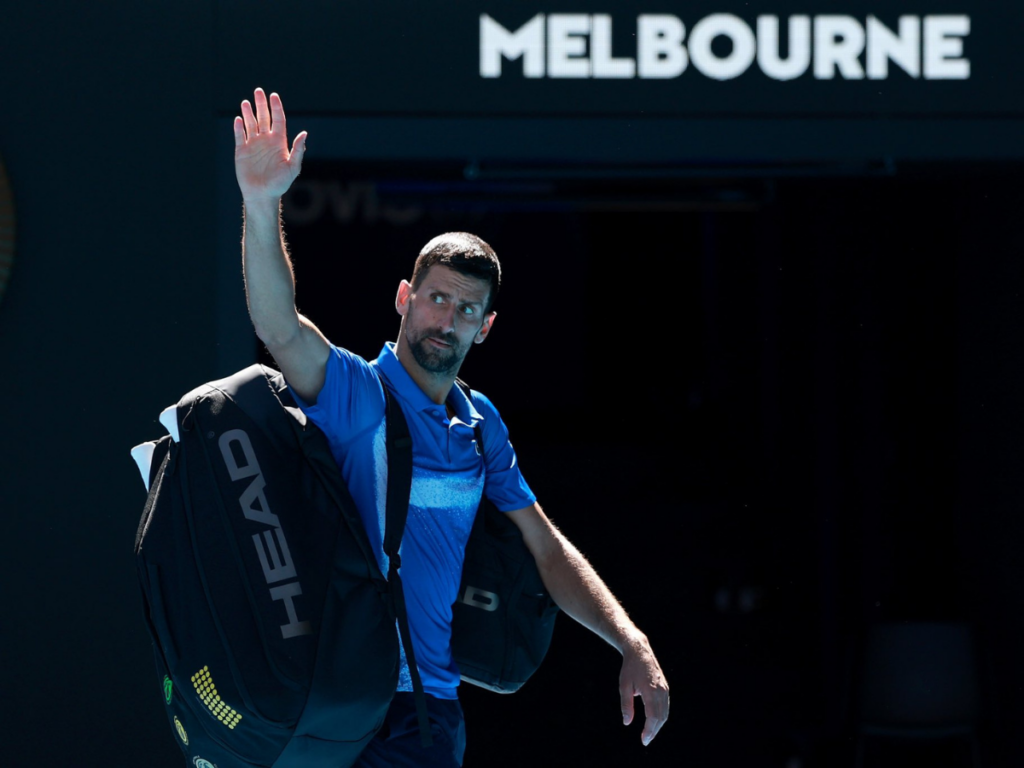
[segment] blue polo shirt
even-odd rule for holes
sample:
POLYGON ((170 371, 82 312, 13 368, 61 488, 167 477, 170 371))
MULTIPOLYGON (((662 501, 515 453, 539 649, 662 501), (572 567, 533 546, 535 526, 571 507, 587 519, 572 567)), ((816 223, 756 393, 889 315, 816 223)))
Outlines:
MULTIPOLYGON (((455 385, 446 398, 455 415, 449 420, 445 406, 432 402, 406 371, 394 352, 394 343, 388 342, 373 363, 332 344, 323 387, 313 407, 296 398, 306 415, 326 434, 333 454, 357 506, 383 574, 388 572, 388 560, 382 549, 386 514, 387 466, 384 417, 386 405, 378 372, 382 375, 407 419, 413 445, 413 475, 408 516, 400 551, 402 577, 413 644, 425 692, 441 698, 455 699, 460 676, 450 650, 452 607, 459 588, 465 548, 482 493, 504 512, 530 506, 536 499, 520 473, 505 425, 490 400, 474 390, 472 401, 455 385), (480 424, 487 457, 477 455, 474 427, 480 424)), ((412 691, 411 680, 403 652, 398 690, 412 691)))

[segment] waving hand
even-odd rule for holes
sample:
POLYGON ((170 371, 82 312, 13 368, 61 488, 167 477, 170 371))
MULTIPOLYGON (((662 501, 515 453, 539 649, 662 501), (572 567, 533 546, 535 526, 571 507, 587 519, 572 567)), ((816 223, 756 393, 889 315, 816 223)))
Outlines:
POLYGON ((243 101, 241 107, 242 115, 234 120, 235 158, 236 176, 245 202, 279 198, 286 192, 299 173, 306 146, 307 133, 303 131, 296 136, 289 152, 285 114, 280 97, 275 92, 270 95, 269 102, 263 90, 258 87, 254 93, 255 111, 248 100, 243 101))

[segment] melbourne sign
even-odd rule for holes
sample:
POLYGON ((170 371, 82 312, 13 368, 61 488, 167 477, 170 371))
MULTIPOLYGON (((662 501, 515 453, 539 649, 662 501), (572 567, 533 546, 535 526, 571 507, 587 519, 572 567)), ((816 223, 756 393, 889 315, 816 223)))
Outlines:
POLYGON ((845 15, 760 15, 751 21, 729 13, 710 14, 688 25, 684 19, 671 14, 642 14, 634 18, 575 13, 571 14, 537 14, 524 24, 510 28, 485 13, 479 17, 479 75, 484 78, 521 77, 529 78, 672 79, 691 72, 716 81, 732 80, 756 69, 772 80, 785 81, 806 77, 822 80, 885 80, 897 68, 912 78, 927 80, 969 80, 972 65, 964 50, 972 26, 968 15, 902 15, 892 27, 872 15, 861 18, 845 15), (613 50, 613 24, 631 25, 632 49, 613 50))
MULTIPOLYGON (((1024 57, 1020 53, 1024 2, 966 2, 962 0, 742 0, 461 0, 438 12, 436 3, 312 1, 318 22, 293 39, 277 40, 276 3, 248 3, 246 15, 231 14, 238 0, 216 0, 232 23, 217 33, 221 61, 245 60, 253 46, 285 45, 273 68, 278 81, 293 84, 283 96, 292 113, 319 116, 325 127, 302 123, 319 137, 331 126, 335 158, 478 161, 481 168, 498 163, 685 164, 695 159, 729 162, 736 158, 767 160, 955 159, 967 161, 1024 157, 1024 57)), ((350 186, 332 190, 322 185, 291 201, 313 220, 321 215, 387 221, 403 217, 407 211, 379 209, 370 192, 350 186)), ((217 103, 234 104, 252 92, 251 74, 227 66, 217 75, 217 103)))

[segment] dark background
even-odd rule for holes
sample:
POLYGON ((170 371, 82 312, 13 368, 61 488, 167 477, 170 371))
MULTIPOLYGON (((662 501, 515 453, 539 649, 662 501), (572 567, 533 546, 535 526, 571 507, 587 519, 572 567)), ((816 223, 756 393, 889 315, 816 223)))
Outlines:
MULTIPOLYGON (((469 765, 852 766, 859 725, 865 639, 879 623, 959 622, 971 627, 976 651, 962 665, 975 670, 982 694, 976 722, 985 766, 1016 766, 1024 757, 1018 725, 1024 714, 1021 447, 1021 229, 1020 14, 1004 3, 850 3, 842 10, 741 3, 491 5, 221 2, 162 4, 54 2, 5 8, 0 16, 0 147, 18 210, 15 265, 0 311, 0 509, 3 513, 0 742, 2 766, 182 765, 163 707, 142 618, 130 547, 145 493, 127 451, 162 432, 156 415, 192 387, 246 365, 260 353, 245 314, 238 257, 240 201, 231 166, 230 118, 256 85, 282 93, 292 131, 310 130, 306 168, 285 208, 299 283, 298 304, 334 341, 369 357, 397 332, 393 295, 424 241, 441 231, 469 228, 497 248, 506 274, 495 334, 466 361, 464 376, 501 408, 528 480, 551 516, 592 561, 651 640, 673 688, 672 719, 649 749, 618 722, 616 653, 569 620, 561 620, 549 658, 535 679, 512 698, 465 689, 469 765), (484 11, 514 26, 537 12, 610 12, 626 26, 638 12, 676 13, 689 25, 709 13, 874 13, 891 24, 902 13, 970 13, 970 81, 939 83, 894 76, 879 82, 771 82, 754 72, 724 84, 690 72, 670 83, 480 79, 476 72, 476 19, 484 11)), ((966 752, 920 748, 930 765, 961 764, 966 752)))

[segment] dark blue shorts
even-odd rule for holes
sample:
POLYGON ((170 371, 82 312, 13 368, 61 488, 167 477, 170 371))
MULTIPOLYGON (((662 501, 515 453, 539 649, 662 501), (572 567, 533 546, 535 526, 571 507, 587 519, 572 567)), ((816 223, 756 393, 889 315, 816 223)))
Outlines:
POLYGON ((462 765, 466 742, 464 720, 461 706, 457 700, 446 700, 427 695, 427 707, 430 718, 433 746, 428 748, 422 747, 413 693, 398 692, 393 699, 383 726, 360 756, 353 768, 457 768, 462 765))

